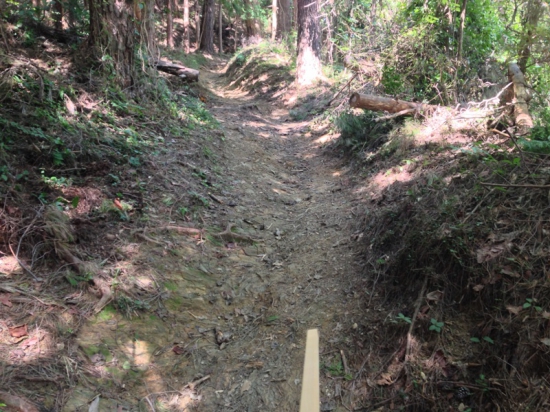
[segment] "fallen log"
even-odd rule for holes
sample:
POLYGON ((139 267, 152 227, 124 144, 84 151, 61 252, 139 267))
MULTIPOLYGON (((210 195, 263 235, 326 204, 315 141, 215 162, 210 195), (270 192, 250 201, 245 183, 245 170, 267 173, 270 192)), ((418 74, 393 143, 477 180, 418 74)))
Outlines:
POLYGON ((190 82, 194 82, 198 81, 200 72, 197 70, 189 68, 185 66, 168 61, 160 60, 155 63, 155 67, 160 71, 168 73, 179 77, 186 81, 190 82))
POLYGON ((533 127, 533 121, 529 113, 528 104, 531 98, 527 90, 525 78, 519 67, 516 63, 511 63, 508 68, 508 74, 509 80, 513 85, 513 94, 511 103, 514 105, 512 115, 517 126, 529 129, 533 127))
POLYGON ((351 107, 365 109, 373 111, 377 111, 386 112, 391 114, 395 114, 399 113, 403 115, 414 113, 434 112, 437 106, 420 103, 404 101, 398 99, 372 95, 353 93, 350 98, 349 103, 351 107))

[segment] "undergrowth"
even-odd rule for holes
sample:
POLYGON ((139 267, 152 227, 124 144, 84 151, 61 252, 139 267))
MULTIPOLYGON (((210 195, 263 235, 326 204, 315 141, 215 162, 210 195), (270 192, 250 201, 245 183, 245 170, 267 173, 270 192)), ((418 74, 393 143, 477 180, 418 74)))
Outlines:
MULTIPOLYGON (((404 319, 413 326, 413 336, 401 339, 404 329, 388 325, 385 336, 380 335, 370 344, 383 347, 392 341, 390 352, 405 353, 404 344, 409 355, 379 362, 388 366, 366 377, 391 392, 395 386, 405 388, 409 399, 404 404, 424 405, 415 410, 446 410, 460 406, 476 410, 498 405, 501 410, 528 410, 524 405, 535 405, 548 395, 546 390, 520 391, 525 383, 550 379, 550 364, 546 359, 549 351, 550 287, 546 252, 550 247, 545 233, 550 230, 546 221, 548 167, 546 158, 518 151, 515 142, 490 134, 467 137, 455 132, 430 141, 421 123, 410 119, 385 130, 369 113, 354 114, 345 112, 336 120, 341 133, 340 144, 368 161, 358 167, 369 176, 368 199, 377 206, 365 216, 362 228, 366 263, 371 281, 370 298, 391 314, 388 318, 395 325, 404 319), (428 382, 422 390, 410 382, 428 382)), ((530 139, 520 142, 524 150, 539 151, 534 145, 548 143, 548 129, 543 121, 533 129, 530 139)))

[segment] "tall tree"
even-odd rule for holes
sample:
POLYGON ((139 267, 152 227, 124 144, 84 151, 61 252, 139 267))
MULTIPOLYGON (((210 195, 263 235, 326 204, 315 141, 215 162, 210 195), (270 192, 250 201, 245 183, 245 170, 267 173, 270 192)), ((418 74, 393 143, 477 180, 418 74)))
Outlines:
POLYGON ((278 0, 277 11, 277 29, 276 34, 277 38, 284 38, 290 33, 291 27, 291 18, 292 14, 291 7, 291 0, 278 0))
POLYGON ((189 16, 189 0, 183 0, 183 41, 185 53, 188 54, 190 51, 190 39, 189 16))
POLYGON ((152 12, 154 5, 154 0, 143 0, 143 11, 138 7, 134 7, 133 3, 126 0, 88 0, 90 20, 90 28, 88 41, 92 56, 98 61, 111 62, 113 70, 122 85, 129 86, 135 83, 135 54, 136 46, 140 42, 148 49, 149 53, 153 53, 154 45, 154 30, 151 26, 153 18, 152 12), (135 35, 138 30, 140 36, 135 35))
POLYGON ((201 26, 201 21, 199 0, 195 0, 195 25, 196 31, 195 29, 196 39, 196 47, 197 51, 200 47, 201 43, 201 33, 202 35, 201 26))
POLYGON ((275 41, 277 32, 277 16, 278 0, 272 0, 272 14, 271 35, 271 41, 275 41))
POLYGON ((218 53, 221 54, 223 53, 223 12, 222 1, 220 0, 219 3, 219 7, 218 16, 219 20, 218 22, 219 28, 218 26, 219 32, 219 49, 218 53))
POLYGON ((202 38, 200 44, 200 49, 205 51, 209 53, 214 53, 214 20, 215 16, 214 12, 215 0, 205 0, 204 7, 203 17, 202 32, 202 38))
POLYGON ((167 37, 167 47, 169 48, 173 48, 174 46, 173 23, 173 0, 166 0, 167 25, 166 35, 167 37))
POLYGON ((466 14, 467 0, 462 0, 460 15, 459 36, 458 41, 458 45, 457 58, 460 60, 462 57, 463 45, 464 31, 466 18, 466 14))
POLYGON ((258 11, 258 7, 257 0, 244 0, 245 10, 245 16, 244 20, 245 26, 245 44, 258 44, 261 40, 261 31, 259 22, 256 16, 258 11))
POLYGON ((57 30, 62 30, 63 28, 63 4, 61 0, 55 0, 53 3, 53 10, 54 28, 57 30))
POLYGON ((298 0, 298 12, 297 65, 297 73, 296 78, 299 85, 304 86, 312 84, 317 79, 321 76, 320 49, 320 37, 318 8, 318 4, 317 0, 298 0))
POLYGON ((521 71, 524 73, 526 72, 527 64, 531 54, 531 48, 535 40, 535 35, 540 17, 542 12, 542 0, 528 0, 523 25, 523 31, 520 39, 518 57, 518 65, 521 71))

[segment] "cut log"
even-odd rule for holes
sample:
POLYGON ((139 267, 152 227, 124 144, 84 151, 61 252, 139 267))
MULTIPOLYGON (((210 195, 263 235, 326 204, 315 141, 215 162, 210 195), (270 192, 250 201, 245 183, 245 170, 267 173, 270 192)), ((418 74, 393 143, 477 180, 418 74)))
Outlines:
POLYGON ((190 82, 194 82, 198 81, 200 72, 197 70, 186 67, 182 65, 171 62, 169 61, 161 60, 156 62, 155 66, 157 70, 165 72, 179 77, 186 81, 190 82))
POLYGON ((508 74, 509 80, 513 85, 513 97, 512 102, 514 106, 512 114, 516 125, 525 128, 529 129, 533 127, 533 121, 529 113, 528 107, 528 103, 531 98, 527 90, 525 78, 519 67, 516 63, 511 63, 508 68, 508 74))
POLYGON ((421 103, 410 102, 397 99, 379 96, 354 93, 350 98, 349 103, 351 107, 365 109, 375 111, 387 112, 393 114, 401 113, 403 115, 417 112, 421 113, 432 112, 438 107, 421 103))

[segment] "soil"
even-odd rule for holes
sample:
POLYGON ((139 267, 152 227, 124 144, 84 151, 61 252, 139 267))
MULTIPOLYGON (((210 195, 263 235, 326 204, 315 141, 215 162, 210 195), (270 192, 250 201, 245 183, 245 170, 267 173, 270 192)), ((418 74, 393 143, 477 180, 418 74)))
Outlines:
POLYGON ((222 71, 201 73, 208 108, 220 123, 224 141, 216 158, 221 182, 217 193, 210 196, 207 209, 199 214, 206 232, 200 235, 171 233, 164 237, 145 235, 136 244, 122 235, 116 249, 121 252, 120 274, 131 273, 138 288, 164 290, 152 300, 149 311, 141 312, 129 302, 128 311, 140 314, 129 319, 109 306, 81 327, 77 339, 78 347, 85 355, 89 378, 72 391, 64 411, 87 410, 90 400, 99 393, 104 405, 160 410, 241 411, 297 411, 299 403, 306 330, 317 327, 320 332, 322 411, 348 411, 346 386, 360 369, 366 284, 358 258, 357 210, 360 199, 350 191, 352 182, 346 162, 323 149, 328 137, 311 129, 306 121, 292 121, 287 109, 277 104, 228 87, 222 71))

